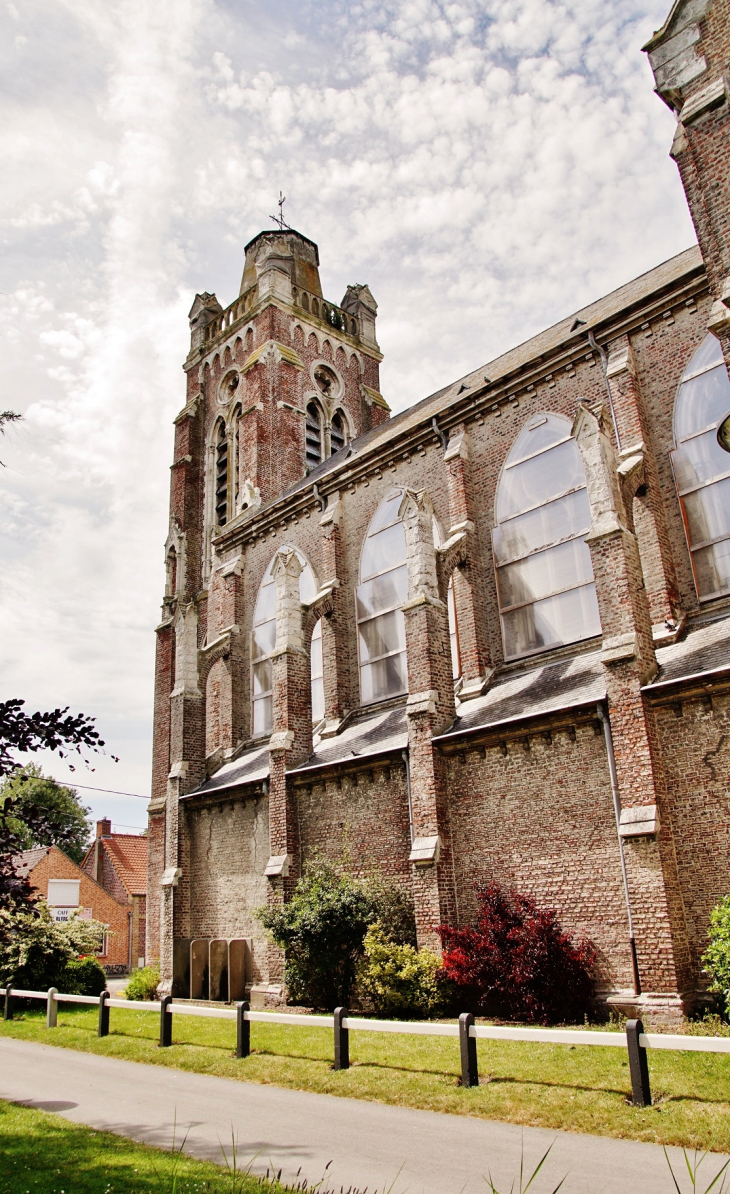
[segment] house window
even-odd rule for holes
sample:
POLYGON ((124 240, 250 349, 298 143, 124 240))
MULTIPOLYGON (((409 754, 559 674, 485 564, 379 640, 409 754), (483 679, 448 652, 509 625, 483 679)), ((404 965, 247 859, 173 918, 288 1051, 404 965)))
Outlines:
POLYGON ((305 463, 308 469, 313 469, 322 461, 323 455, 322 441, 323 437, 323 425, 322 410, 317 402, 313 401, 307 405, 305 427, 305 463))
POLYGON ((332 418, 330 433, 330 449, 332 455, 345 446, 347 440, 345 419, 341 411, 336 411, 332 418))
POLYGON ((717 428, 730 411, 730 382, 719 342, 714 335, 708 334, 689 362, 681 379, 674 410, 674 429, 675 449, 672 453, 672 463, 689 546, 697 591, 701 600, 717 597, 730 592, 730 457, 717 443, 717 428))
POLYGON ((582 458, 567 419, 554 414, 544 414, 532 419, 522 430, 506 461, 498 488, 493 546, 505 653, 507 660, 599 635, 601 630, 590 551, 584 540, 592 523, 582 458))
MULTIPOLYGON (((272 560, 263 578, 254 611, 252 636, 251 667, 252 731, 254 737, 271 733, 273 714, 273 673, 272 656, 276 641, 276 587, 273 574, 274 564, 272 560)), ((303 566, 299 579, 300 600, 306 605, 313 600, 318 590, 311 567, 302 554, 296 551, 303 566)))
POLYGON ((79 898, 80 880, 60 880, 49 879, 47 901, 53 920, 60 922, 66 922, 79 906, 79 898))
POLYGON ((215 519, 216 525, 221 527, 226 524, 228 512, 228 441, 224 423, 220 422, 218 427, 215 450, 215 519))
POLYGON ((391 492, 378 508, 371 522, 361 555, 360 582, 356 594, 361 691, 361 700, 365 705, 407 691, 407 666, 404 616, 401 607, 408 595, 408 579, 405 532, 398 513, 402 498, 402 490, 391 492))
POLYGON ((322 634, 322 619, 319 618, 312 633, 310 659, 311 663, 312 721, 314 725, 318 724, 325 716, 324 692, 323 645, 322 634))

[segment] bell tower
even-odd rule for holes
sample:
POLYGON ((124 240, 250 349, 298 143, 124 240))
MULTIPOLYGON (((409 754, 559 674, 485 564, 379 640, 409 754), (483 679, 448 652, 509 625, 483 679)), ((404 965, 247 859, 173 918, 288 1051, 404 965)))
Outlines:
POLYGON ((728 175, 728 160, 730 156, 730 5, 729 0, 676 0, 666 21, 644 47, 653 69, 657 93, 676 115, 678 124, 670 153, 678 166, 715 302, 708 325, 723 341, 726 360, 730 360, 730 183, 728 175))

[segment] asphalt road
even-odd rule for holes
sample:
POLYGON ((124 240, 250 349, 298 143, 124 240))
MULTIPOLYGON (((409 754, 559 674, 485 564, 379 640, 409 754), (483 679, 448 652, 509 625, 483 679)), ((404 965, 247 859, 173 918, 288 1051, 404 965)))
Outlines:
MULTIPOLYGON (((373 1194, 487 1194, 486 1174, 491 1173, 498 1190, 507 1192, 518 1176, 522 1148, 527 1173, 552 1142, 552 1151, 531 1192, 549 1194, 567 1173, 563 1194, 671 1194, 672 1184, 661 1147, 649 1144, 517 1126, 485 1120, 415 1110, 194 1074, 5 1038, 0 1040, 0 1097, 58 1113, 71 1120, 164 1148, 170 1147, 175 1119, 178 1139, 190 1127, 185 1151, 198 1157, 221 1162, 221 1143, 230 1147, 231 1129, 237 1138, 240 1160, 251 1163, 253 1172, 283 1169, 282 1182, 292 1179, 299 1171, 313 1183, 327 1173, 326 1189, 353 1186, 373 1194)), ((704 1165, 704 1190, 725 1158, 717 1156, 704 1165)), ((676 1173, 683 1163, 680 1149, 669 1150, 676 1173)))

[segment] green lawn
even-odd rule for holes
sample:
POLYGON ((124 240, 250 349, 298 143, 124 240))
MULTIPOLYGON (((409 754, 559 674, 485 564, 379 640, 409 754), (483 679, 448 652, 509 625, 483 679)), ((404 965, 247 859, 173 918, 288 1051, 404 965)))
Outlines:
POLYGON ((46 1030, 43 1012, 25 1012, 22 1019, 0 1024, 0 1034, 121 1058, 249 1081, 549 1128, 601 1134, 730 1152, 730 1055, 653 1052, 649 1057, 654 1107, 634 1108, 628 1101, 630 1082, 625 1050, 509 1042, 478 1041, 481 1086, 466 1090, 459 1086, 459 1051, 457 1038, 415 1037, 358 1032, 350 1035, 351 1070, 333 1072, 331 1029, 254 1023, 251 1027, 252 1056, 242 1061, 235 1058, 235 1022, 180 1016, 174 1020, 173 1047, 158 1048, 159 1016, 153 1012, 111 1009, 111 1034, 102 1040, 96 1037, 96 1009, 59 1010, 57 1030, 46 1030))
POLYGON ((174 1194, 286 1194, 291 1188, 232 1171, 230 1148, 227 1168, 169 1153, 134 1143, 111 1133, 98 1131, 72 1123, 59 1116, 0 1101, 0 1194, 174 1194))

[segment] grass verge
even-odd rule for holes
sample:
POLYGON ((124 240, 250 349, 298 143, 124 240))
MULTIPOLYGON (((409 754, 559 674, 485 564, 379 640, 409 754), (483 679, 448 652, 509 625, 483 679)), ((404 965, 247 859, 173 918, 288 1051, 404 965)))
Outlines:
POLYGON ((642 1109, 629 1104, 630 1082, 626 1053, 618 1049, 479 1040, 480 1087, 466 1090, 460 1087, 458 1039, 398 1036, 361 1032, 350 1034, 351 1070, 338 1072, 332 1070, 332 1030, 258 1023, 251 1026, 252 1055, 243 1061, 235 1058, 235 1023, 183 1016, 174 1020, 172 1048, 158 1048, 158 1016, 152 1012, 112 1009, 110 1035, 100 1040, 96 1035, 97 1014, 94 1009, 59 1010, 58 1029, 46 1030, 43 1012, 25 1012, 22 1019, 0 1024, 1 1035, 193 1072, 455 1114, 463 1114, 545 1128, 591 1133, 730 1153, 730 1055, 659 1052, 649 1054, 654 1107, 642 1109))
POLYGON ((60 1116, 0 1100, 0 1194, 174 1194, 290 1194, 291 1188, 224 1167, 186 1157, 177 1149, 172 1153, 135 1143, 108 1132, 99 1131, 70 1122, 60 1116))

